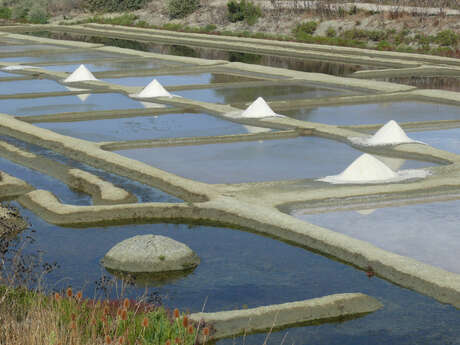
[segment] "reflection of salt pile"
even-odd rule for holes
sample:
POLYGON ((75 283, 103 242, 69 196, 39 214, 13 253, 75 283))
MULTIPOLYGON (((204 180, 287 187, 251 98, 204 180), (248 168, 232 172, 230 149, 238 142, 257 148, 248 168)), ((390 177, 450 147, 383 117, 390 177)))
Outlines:
MULTIPOLYGON (((85 102, 88 98, 91 95, 89 94, 77 94, 79 95, 75 95, 83 102, 85 102)), ((76 88, 70 87, 65 87, 70 91, 86 91, 88 90, 76 88)))
POLYGON ((257 127, 255 126, 243 125, 244 129, 247 130, 248 133, 253 134, 262 133, 271 131, 271 129, 269 128, 257 127))
POLYGON ((334 183, 358 183, 377 182, 395 179, 398 178, 398 174, 393 171, 382 162, 371 155, 367 154, 363 154, 358 158, 347 168, 340 174, 332 176, 328 176, 319 180, 334 183))
POLYGON ((11 65, 9 66, 4 67, 1 69, 8 71, 22 70, 27 69, 35 69, 40 68, 35 66, 21 65, 11 65))
POLYGON ((242 111, 241 117, 248 118, 255 118, 276 117, 283 117, 283 115, 276 114, 269 106, 262 97, 258 97, 243 113, 242 111))
POLYGON ((173 95, 168 92, 155 78, 154 80, 147 85, 141 92, 132 96, 139 98, 145 98, 164 97, 173 97, 173 95))
POLYGON ((375 157, 381 161, 386 165, 396 172, 397 171, 403 166, 407 159, 390 157, 376 155, 375 157))
POLYGON ((69 76, 63 81, 66 82, 72 82, 91 81, 95 81, 97 80, 91 72, 82 64, 69 76))
POLYGON ((362 215, 369 215, 375 212, 377 210, 375 209, 364 209, 360 210, 356 210, 356 212, 362 215))
POLYGON ((166 106, 167 105, 155 103, 149 102, 140 102, 143 107, 147 109, 148 108, 165 108, 166 106))
POLYGON ((372 137, 368 138, 350 138, 350 140, 356 144, 364 145, 369 146, 392 145, 407 143, 414 143, 418 141, 413 140, 407 136, 403 129, 399 126, 397 122, 392 120, 387 123, 375 133, 372 137))

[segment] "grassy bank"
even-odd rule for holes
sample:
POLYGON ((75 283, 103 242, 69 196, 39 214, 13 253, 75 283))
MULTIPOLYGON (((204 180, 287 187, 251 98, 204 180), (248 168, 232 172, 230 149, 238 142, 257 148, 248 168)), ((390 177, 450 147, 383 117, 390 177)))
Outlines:
POLYGON ((178 344, 191 345, 197 343, 199 331, 204 336, 209 335, 209 328, 203 327, 198 331, 198 326, 188 321, 187 315, 180 313, 177 309, 171 312, 160 306, 144 302, 125 299, 121 300, 96 300, 84 298, 81 292, 74 293, 70 288, 62 293, 56 293, 50 296, 23 288, 13 288, 2 286, 0 290, 0 344, 53 345, 57 344, 76 345, 121 344, 145 345, 178 344))
POLYGON ((210 24, 203 26, 189 26, 179 23, 167 23, 161 26, 149 24, 133 14, 124 14, 124 15, 108 17, 102 16, 95 16, 73 23, 78 24, 94 23, 135 27, 175 31, 181 32, 240 37, 319 44, 360 48, 384 51, 391 51, 426 54, 451 57, 460 57, 460 35, 449 29, 440 31, 435 36, 421 33, 413 34, 409 29, 403 29, 399 31, 395 29, 373 30, 359 29, 355 28, 338 32, 332 27, 328 28, 325 36, 315 35, 318 21, 308 21, 297 24, 290 34, 286 35, 261 32, 218 30, 216 25, 210 24))

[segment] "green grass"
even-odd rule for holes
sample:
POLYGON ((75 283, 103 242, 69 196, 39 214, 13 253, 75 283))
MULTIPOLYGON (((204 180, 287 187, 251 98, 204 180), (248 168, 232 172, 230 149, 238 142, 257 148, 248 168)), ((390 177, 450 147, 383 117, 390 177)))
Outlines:
MULTIPOLYGON (((151 345, 155 344, 178 343, 186 345, 195 344, 199 328, 188 320, 188 315, 180 314, 177 309, 171 312, 162 307, 140 301, 128 300, 102 300, 84 299, 80 292, 75 295, 70 288, 64 293, 49 296, 22 288, 10 288, 0 286, 0 343, 11 343, 12 339, 32 345, 49 345, 69 343, 77 345, 88 345, 109 343, 109 339, 115 343, 151 345), (26 334, 21 326, 26 321, 33 327, 41 330, 35 334, 26 334)), ((208 333, 210 328, 204 328, 204 332, 208 333)))

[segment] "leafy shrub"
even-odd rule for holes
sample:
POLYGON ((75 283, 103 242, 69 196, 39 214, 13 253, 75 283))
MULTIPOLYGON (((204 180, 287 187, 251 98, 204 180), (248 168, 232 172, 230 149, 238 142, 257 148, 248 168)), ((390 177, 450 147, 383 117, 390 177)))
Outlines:
POLYGON ((198 0, 169 0, 168 3, 168 12, 169 16, 171 19, 178 18, 183 18, 192 13, 196 11, 200 5, 200 1, 198 0))
POLYGON ((254 5, 251 1, 241 0, 238 3, 236 0, 232 0, 227 3, 228 16, 229 22, 236 22, 245 20, 249 25, 253 25, 262 14, 260 7, 254 5))
POLYGON ((296 37, 299 36, 311 35, 316 31, 318 23, 317 25, 317 23, 313 21, 310 21, 308 22, 297 24, 296 28, 293 31, 296 37))
POLYGON ((36 24, 46 24, 48 21, 48 15, 46 11, 42 8, 35 6, 29 12, 27 16, 27 20, 31 23, 36 24))
POLYGON ((146 0, 84 0, 83 5, 86 8, 90 11, 99 12, 117 12, 131 10, 135 10, 140 9, 144 5, 146 0))
POLYGON ((389 51, 394 50, 393 46, 387 41, 385 40, 383 40, 379 42, 376 48, 377 48, 377 50, 385 51, 389 51))
POLYGON ((377 41, 375 42, 382 40, 386 38, 387 34, 383 31, 375 30, 371 30, 373 31, 368 31, 367 34, 368 38, 373 41, 377 41))
POLYGON ((327 37, 336 37, 337 33, 335 29, 333 27, 329 27, 326 32, 327 37))
POLYGON ((0 18, 5 19, 10 19, 12 15, 12 12, 10 8, 6 7, 0 7, 0 18))
POLYGON ((206 26, 202 28, 202 31, 207 33, 212 32, 216 30, 217 26, 213 24, 207 24, 206 26))
POLYGON ((27 17, 29 12, 29 8, 28 6, 24 6, 24 4, 18 4, 18 5, 13 7, 12 9, 11 18, 17 20, 26 20, 27 17))
POLYGON ((163 29, 168 30, 174 31, 178 31, 183 29, 183 25, 179 23, 165 23, 162 27, 163 29))
POLYGON ((97 16, 92 18, 92 22, 100 23, 101 24, 121 25, 130 26, 128 25, 133 25, 135 21, 138 17, 136 15, 132 14, 122 14, 124 15, 113 17, 97 17, 97 16))
POLYGON ((442 46, 456 46, 458 42, 459 38, 457 34, 454 31, 450 30, 445 30, 438 33, 435 38, 436 42, 442 46))

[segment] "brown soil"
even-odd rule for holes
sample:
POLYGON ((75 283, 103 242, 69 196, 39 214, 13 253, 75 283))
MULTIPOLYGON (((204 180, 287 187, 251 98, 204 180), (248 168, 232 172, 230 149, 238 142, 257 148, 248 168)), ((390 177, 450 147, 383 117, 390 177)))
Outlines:
MULTIPOLYGON (((315 35, 324 36, 328 28, 332 27, 339 33, 353 28, 371 30, 387 30, 394 29, 398 31, 409 29, 412 35, 419 33, 427 35, 434 35, 442 30, 450 29, 460 34, 460 16, 416 16, 406 13, 400 13, 395 16, 388 13, 371 14, 365 11, 361 11, 353 15, 347 14, 344 18, 322 17, 312 11, 297 9, 285 9, 277 10, 269 9, 263 6, 263 16, 253 25, 249 25, 245 22, 231 23, 227 17, 227 0, 203 0, 201 8, 194 13, 182 19, 169 20, 166 1, 151 1, 144 9, 133 12, 141 20, 153 25, 161 26, 167 23, 178 23, 189 26, 204 26, 208 24, 213 24, 217 26, 217 30, 224 31, 245 31, 289 35, 298 23, 315 20, 319 23, 315 35)), ((51 19, 52 23, 75 22, 94 15, 77 11, 73 11, 65 17, 58 16, 51 19)), ((111 13, 103 16, 118 16, 123 13, 111 13)))
POLYGON ((2 204, 0 206, 0 237, 3 237, 13 235, 25 229, 28 225, 26 221, 22 217, 17 209, 8 205, 2 204))

